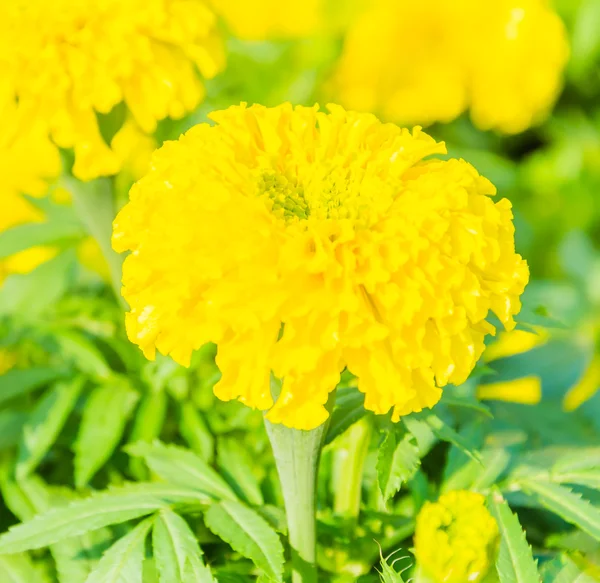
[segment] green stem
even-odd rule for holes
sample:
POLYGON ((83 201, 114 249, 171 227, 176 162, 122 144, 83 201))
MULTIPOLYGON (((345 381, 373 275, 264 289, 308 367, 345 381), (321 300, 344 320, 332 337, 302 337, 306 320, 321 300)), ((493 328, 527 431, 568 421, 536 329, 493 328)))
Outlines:
POLYGON ((112 249, 111 241, 112 233, 112 225, 115 215, 113 194, 110 179, 102 178, 86 183, 80 182, 74 179, 67 179, 66 187, 71 192, 74 207, 80 219, 91 236, 97 241, 103 256, 109 267, 112 286, 116 296, 120 302, 124 302, 121 293, 121 283, 123 258, 112 249))
POLYGON ((287 517, 289 539, 292 556, 292 583, 314 583, 318 581, 316 558, 316 481, 321 450, 329 422, 309 431, 293 429, 277 424, 272 424, 265 417, 265 424, 272 448, 282 489, 287 517))
POLYGON ((362 479, 365 462, 371 437, 371 423, 369 418, 365 417, 349 428, 340 447, 336 448, 334 466, 334 513, 347 518, 356 518, 359 514, 361 498, 362 479))

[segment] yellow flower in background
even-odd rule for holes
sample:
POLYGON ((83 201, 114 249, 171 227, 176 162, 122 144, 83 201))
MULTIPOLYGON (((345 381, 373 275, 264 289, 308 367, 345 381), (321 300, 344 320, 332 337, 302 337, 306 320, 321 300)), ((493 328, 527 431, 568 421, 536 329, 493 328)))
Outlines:
POLYGON ((379 112, 386 118, 402 124, 429 124, 435 121, 449 122, 466 109, 468 101, 467 92, 467 74, 464 64, 468 48, 463 26, 464 10, 457 8, 465 1, 429 0, 422 2, 411 2, 404 0, 375 0, 369 9, 358 17, 349 29, 334 81, 336 95, 343 104, 353 109, 379 112))
POLYGON ((494 186, 463 160, 422 160, 429 155, 445 152, 445 147, 416 128, 413 132, 380 122, 372 115, 347 112, 338 106, 329 106, 330 113, 286 104, 274 108, 238 106, 210 114, 217 125, 199 124, 175 142, 168 142, 153 155, 152 170, 131 189, 130 201, 115 219, 113 242, 116 251, 132 250, 124 263, 123 293, 132 310, 127 315, 128 336, 152 359, 156 349, 187 366, 193 351, 210 341, 218 345, 217 363, 223 375, 214 392, 223 400, 238 398, 249 406, 267 411, 270 421, 305 430, 320 425, 328 416, 324 405, 345 367, 357 376, 367 409, 383 414, 393 409, 395 418, 437 403, 444 385, 464 382, 483 351, 485 334, 496 331, 485 319, 491 309, 509 329, 520 306, 519 298, 529 277, 526 262, 515 253, 511 206, 506 199, 493 203, 494 186), (282 381, 281 393, 274 404, 270 389, 271 372, 282 381))
POLYGON ((492 129, 507 133, 516 133, 543 119, 554 102, 562 83, 561 75, 567 59, 568 49, 564 25, 544 0, 499 0, 493 3, 476 0, 428 0, 416 3, 403 0, 376 0, 367 11, 355 20, 348 33, 344 48, 333 82, 335 94, 343 104, 354 109, 378 111, 386 118, 403 124, 449 122, 470 108, 473 122, 482 129, 492 129))
POLYGON ((213 0, 215 11, 221 15, 234 36, 246 40, 260 40, 302 38, 329 32, 338 31, 346 25, 357 9, 366 0, 285 0, 255 0, 251 2, 244 0, 213 0))
POLYGON ((179 118, 196 108, 205 93, 198 71, 206 78, 212 77, 223 67, 223 52, 216 30, 216 17, 203 0, 29 0, 8 0, 0 10, 3 23, 2 57, 10 69, 7 77, 20 104, 31 116, 44 120, 55 143, 61 147, 75 149, 74 175, 85 180, 118 172, 121 164, 120 156, 104 140, 99 130, 97 114, 107 114, 122 101, 143 133, 154 132, 157 121, 167 117, 179 118))
MULTIPOLYGON (((542 398, 542 385, 540 377, 533 375, 510 380, 482 384, 477 387, 477 397, 482 400, 492 400, 510 402, 528 405, 534 405, 540 402, 542 398)), ((544 345, 549 339, 549 332, 541 327, 536 327, 535 332, 518 329, 500 332, 497 337, 485 350, 481 360, 486 363, 528 352, 534 348, 544 345)))
POLYGON ((549 338, 549 332, 540 327, 534 332, 526 330, 517 329, 510 331, 500 332, 497 337, 486 349, 483 355, 483 361, 488 362, 524 353, 537 347, 545 344, 549 338))
POLYGON ((569 412, 575 410, 585 402, 595 395, 600 388, 600 355, 595 354, 590 363, 583 373, 579 380, 566 394, 563 401, 563 406, 564 410, 569 412))
POLYGON ((548 0, 497 0, 493 2, 483 2, 472 0, 478 4, 480 12, 474 25, 477 31, 476 43, 471 49, 470 110, 472 119, 476 126, 484 130, 492 129, 511 134, 521 132, 531 126, 545 120, 562 86, 562 72, 568 59, 568 47, 565 28, 560 18, 549 6, 548 0))
POLYGON ((417 562, 417 567, 432 579, 432 583, 477 583, 484 578, 493 562, 498 534, 497 524, 485 506, 485 498, 480 494, 468 491, 452 491, 440 496, 437 502, 426 502, 417 516, 415 531, 415 555, 417 562))
POLYGON ((477 398, 481 400, 493 400, 509 402, 530 405, 538 404, 541 400, 542 396, 542 391, 541 380, 538 376, 532 375, 512 380, 484 384, 477 386, 477 398))
POLYGON ((0 374, 4 374, 14 367, 17 362, 16 355, 12 352, 0 348, 0 374))
MULTIPOLYGON (((60 171, 61 165, 58 153, 46 134, 44 126, 38 120, 29 118, 23 108, 15 104, 13 99, 4 94, 0 98, 0 174, 2 181, 0 188, 0 233, 12 227, 43 219, 42 214, 21 193, 38 197, 44 195, 47 189, 47 180, 57 175, 60 171)), ((10 273, 26 273, 53 256, 55 251, 44 247, 35 247, 0 260, 0 284, 10 273)))

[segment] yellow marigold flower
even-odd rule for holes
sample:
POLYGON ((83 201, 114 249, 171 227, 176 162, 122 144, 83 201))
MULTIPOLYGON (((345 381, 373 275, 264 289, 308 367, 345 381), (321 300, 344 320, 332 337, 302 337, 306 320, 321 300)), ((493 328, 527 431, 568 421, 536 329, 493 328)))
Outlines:
POLYGON ((464 160, 422 160, 446 149, 416 127, 413 132, 380 122, 372 115, 347 112, 339 106, 329 106, 330 113, 286 104, 273 108, 237 106, 210 114, 217 125, 199 124, 175 142, 168 142, 153 155, 152 170, 131 189, 130 200, 115 219, 113 242, 116 251, 132 250, 124 265, 123 293, 131 308, 126 318, 129 337, 152 359, 156 350, 188 365, 192 351, 211 341, 218 345, 217 363, 223 375, 214 392, 223 400, 238 398, 251 407, 267 410, 269 420, 305 430, 316 427, 328 417, 325 404, 345 367, 357 376, 367 409, 383 414, 393 408, 394 419, 437 403, 444 384, 464 382, 484 349, 484 335, 496 331, 485 319, 491 309, 509 329, 528 276, 527 264, 515 251, 511 206, 506 199, 493 203, 494 186, 464 160), (282 381, 281 393, 274 404, 270 390, 271 372, 282 381))
POLYGON ((497 524, 485 506, 485 498, 480 494, 468 491, 451 491, 441 496, 436 503, 426 501, 417 518, 415 533, 415 552, 418 568, 431 578, 434 583, 456 583, 479 582, 484 578, 493 561, 498 533, 497 524))
POLYGON ((449 122, 470 107, 473 120, 480 128, 516 133, 541 120, 547 113, 561 87, 561 74, 567 59, 568 49, 564 27, 558 16, 548 7, 545 0, 499 0, 492 2, 477 0, 427 0, 423 2, 375 0, 365 14, 355 20, 349 31, 333 84, 341 102, 351 108, 378 111, 387 118, 403 124, 449 122))
POLYGON ((532 405, 538 404, 541 400, 542 394, 541 379, 537 376, 534 375, 512 380, 479 385, 477 389, 477 397, 481 400, 493 400, 532 405))
MULTIPOLYGON (((38 120, 29 118, 21 104, 17 105, 9 94, 0 92, 0 174, 2 181, 0 188, 0 233, 10 228, 29 222, 42 220, 42 215, 21 193, 36 196, 42 196, 47 189, 47 179, 56 176, 60 171, 60 160, 56 149, 47 136, 45 128, 38 120)), ((0 259, 0 284, 10 273, 26 273, 51 257, 55 253, 47 248, 34 247, 5 259, 0 259)))
POLYGON ((527 352, 546 343, 549 337, 549 332, 539 327, 535 332, 524 330, 514 330, 506 332, 500 332, 494 342, 487 347, 483 355, 484 362, 489 362, 527 352))
POLYGON ((584 372, 579 380, 566 394, 563 401, 563 409, 569 412, 575 410, 585 402, 595 395, 600 388, 600 355, 595 355, 587 368, 584 372))
POLYGON ((27 0, 10 0, 2 4, 0 15, 5 21, 4 58, 11 67, 15 95, 26 110, 45 121, 56 144, 64 148, 74 148, 75 156, 74 174, 83 180, 116 173, 120 166, 120 158, 103 139, 98 126, 97 113, 106 114, 123 101, 141 129, 149 134, 154 131, 157 121, 167 117, 180 118, 197 106, 204 92, 197 70, 206 78, 214 76, 222 67, 223 53, 216 31, 216 17, 203 0, 27 0))

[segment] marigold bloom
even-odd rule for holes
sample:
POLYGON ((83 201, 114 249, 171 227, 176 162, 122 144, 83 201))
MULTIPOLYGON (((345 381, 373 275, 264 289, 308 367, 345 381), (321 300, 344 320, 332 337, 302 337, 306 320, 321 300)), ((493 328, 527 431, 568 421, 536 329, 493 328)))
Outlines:
POLYGON ((383 414, 393 408, 395 418, 437 403, 444 384, 464 382, 484 348, 484 335, 496 331, 485 319, 491 309, 509 329, 520 306, 519 298, 529 277, 525 261, 515 253, 511 206, 506 199, 493 203, 494 186, 463 160, 422 160, 446 149, 416 127, 413 132, 380 122, 372 115, 347 112, 338 106, 329 106, 330 113, 286 104, 274 108, 237 106, 210 114, 217 125, 199 124, 175 142, 168 142, 154 154, 151 172, 131 188, 130 201, 115 219, 113 245, 117 251, 132 250, 124 265, 123 293, 131 308, 126 318, 129 337, 152 359, 156 349, 187 365, 192 352, 210 340, 218 345, 217 363, 223 375, 214 392, 224 400, 238 398, 251 407, 267 410, 270 421, 302 429, 315 428, 328 417, 324 405, 345 367, 357 376, 367 409, 383 414), (283 381, 280 396, 274 404, 270 390, 271 372, 283 381))
POLYGON ((493 560, 498 533, 497 524, 485 506, 485 498, 480 494, 468 491, 452 491, 440 496, 437 502, 426 502, 417 517, 415 533, 415 551, 418 567, 436 583, 456 583, 479 582, 484 578, 493 560))
POLYGON ((498 0, 494 2, 475 0, 427 0, 423 2, 376 0, 365 14, 356 19, 349 32, 333 83, 339 100, 350 108, 378 111, 387 118, 403 124, 449 122, 470 107, 472 118, 477 127, 511 133, 522 131, 545 116, 553 103, 561 86, 561 74, 567 59, 568 49, 564 27, 558 16, 548 7, 545 0, 498 0))
MULTIPOLYGON (((0 188, 0 233, 14 226, 42 219, 42 215, 21 193, 33 196, 41 196, 46 192, 48 179, 57 175, 60 170, 60 161, 57 151, 47 136, 44 126, 37 120, 28 118, 23 108, 16 105, 11 98, 0 96, 0 174, 2 181, 0 188)), ((6 259, 0 259, 0 283, 11 273, 26 273, 52 256, 54 252, 47 248, 35 247, 16 254, 6 259)))
POLYGON ((157 121, 167 117, 179 118, 195 108, 203 95, 203 86, 196 69, 205 77, 213 77, 222 67, 223 54, 216 32, 216 18, 203 0, 13 0, 2 4, 0 15, 4 21, 3 55, 15 95, 25 109, 46 122, 52 139, 59 147, 75 149, 74 174, 83 180, 116 173, 120 166, 120 158, 105 141, 99 130, 97 115, 108 113, 123 101, 139 127, 146 133, 154 131, 157 121))

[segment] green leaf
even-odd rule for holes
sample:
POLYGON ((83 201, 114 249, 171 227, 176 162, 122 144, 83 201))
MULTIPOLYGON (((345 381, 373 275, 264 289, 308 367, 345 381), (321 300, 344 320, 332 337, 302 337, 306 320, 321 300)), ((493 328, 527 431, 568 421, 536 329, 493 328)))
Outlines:
POLYGON ((348 428, 363 417, 367 412, 364 407, 364 394, 359 391, 355 388, 349 388, 338 391, 334 408, 325 441, 325 445, 329 444, 340 435, 344 433, 348 428))
POLYGON ((25 395, 61 377, 61 372, 55 369, 45 368, 31 368, 24 370, 13 369, 0 376, 0 404, 15 398, 25 395))
POLYGON ((157 391, 144 395, 136 412, 135 418, 129 439, 130 444, 138 441, 151 442, 159 437, 166 418, 167 406, 167 394, 163 391, 157 391))
POLYGON ((511 511, 508 505, 499 492, 495 489, 487 498, 488 507, 497 522, 500 534, 500 547, 496 563, 496 567, 501 583, 535 583, 540 581, 540 577, 537 571, 536 564, 533 558, 531 548, 528 543, 517 517, 511 511))
POLYGON ((380 547, 380 561, 381 571, 379 571, 382 583, 404 583, 404 579, 402 577, 401 572, 399 573, 395 570, 394 566, 396 562, 401 561, 408 558, 408 555, 401 556, 393 559, 391 563, 389 563, 395 553, 392 554, 385 558, 384 558, 380 547))
POLYGON ((231 500, 224 500, 209 507, 205 515, 205 523, 212 532, 231 545, 234 550, 253 561, 255 565, 276 581, 281 582, 284 562, 283 549, 280 539, 274 530, 255 512, 241 503, 231 500))
POLYGON ((576 526, 596 539, 600 541, 600 510, 567 487, 547 482, 525 479, 521 479, 519 483, 525 492, 532 495, 536 501, 568 522, 576 526))
POLYGON ((19 447, 19 452, 16 470, 17 477, 22 478, 36 468, 56 439, 76 403, 84 383, 83 378, 77 378, 72 381, 59 383, 49 390, 40 401, 24 427, 19 447))
POLYGON ((191 401, 187 400, 181 406, 180 429, 181 434, 191 449, 201 457, 206 463, 212 463, 214 456, 214 437, 207 426, 205 421, 191 401))
POLYGON ((0 536, 0 554, 8 554, 48 546, 59 541, 110 525, 120 523, 147 515, 161 509, 177 504, 188 506, 199 506, 207 504, 209 500, 195 490, 168 485, 148 483, 138 483, 131 486, 126 486, 98 494, 84 500, 73 502, 67 506, 53 509, 24 523, 14 526, 6 533, 0 536))
POLYGON ((598 583, 598 567, 592 566, 590 570, 594 569, 596 573, 587 573, 575 563, 572 559, 565 555, 561 555, 545 563, 541 569, 542 573, 543 583, 598 583))
POLYGON ((260 506, 264 504, 264 500, 260 488, 258 481, 253 473, 251 463, 246 449, 241 447, 237 440, 233 438, 221 437, 218 442, 217 457, 218 465, 222 475, 238 496, 251 505, 260 506))
POLYGON ((94 570, 89 576, 85 583, 142 583, 143 577, 143 564, 145 552, 145 540, 149 530, 155 519, 150 518, 143 521, 127 534, 114 544, 110 548, 104 555, 94 570))
POLYGON ((402 485, 411 478, 420 466, 419 450, 415 443, 415 438, 410 434, 406 434, 398 441, 395 430, 390 430, 386 434, 378 452, 377 461, 377 474, 379 487, 385 503, 399 491, 402 485))
POLYGON ((202 559, 202 552, 194 534, 185 520, 174 512, 166 509, 161 511, 153 528, 153 552, 158 570, 160 583, 213 583, 213 578, 210 570, 204 563, 202 559))
POLYGON ((75 462, 75 485, 80 488, 87 484, 95 474, 110 457, 122 437, 126 423, 138 400, 139 394, 125 382, 108 384, 94 389, 87 400, 77 438, 74 444, 75 462))
POLYGON ((236 499, 235 494, 224 479, 200 458, 191 452, 175 446, 166 446, 157 441, 150 445, 141 441, 126 448, 130 455, 142 457, 153 472, 165 481, 175 484, 192 488, 205 493, 217 499, 236 499))
POLYGON ((3 583, 41 583, 40 578, 40 574, 27 554, 16 554, 5 556, 0 555, 0 580, 3 583))
POLYGON ((24 425, 29 415, 24 411, 14 410, 0 410, 0 451, 12 447, 18 443, 24 425))
POLYGON ((85 235, 85 231, 80 223, 68 221, 54 221, 42 223, 30 223, 24 224, 10 228, 0 233, 0 260, 16 253, 35 246, 56 244, 65 240, 81 238, 85 235))
POLYGON ((70 330, 62 330, 53 335, 58 344, 62 355, 65 360, 70 360, 81 371, 88 374, 97 379, 104 380, 109 378, 112 374, 111 370, 100 350, 89 340, 83 335, 70 330))
POLYGON ((39 315, 56 304, 66 291, 73 280, 77 267, 77 257, 74 249, 69 249, 50 260, 40 265, 31 272, 26 274, 16 274, 9 276, 0 288, 0 315, 18 316, 28 321, 37 322, 39 315))
POLYGON ((423 419, 431 429, 436 436, 443 441, 449 442, 462 450, 466 454, 474 460, 481 463, 481 456, 479 452, 471 447, 470 443, 445 422, 433 413, 428 412, 424 414, 416 414, 418 419, 423 419))
MULTIPOLYGON (((54 560, 59 580, 66 583, 83 583, 96 565, 101 553, 112 540, 112 534, 109 528, 103 528, 83 535, 69 538, 51 545, 50 550, 54 560)), ((39 476, 33 475, 19 482, 22 491, 37 512, 46 512, 56 507, 63 507, 72 502, 79 499, 76 493, 65 488, 47 486, 39 476)))

